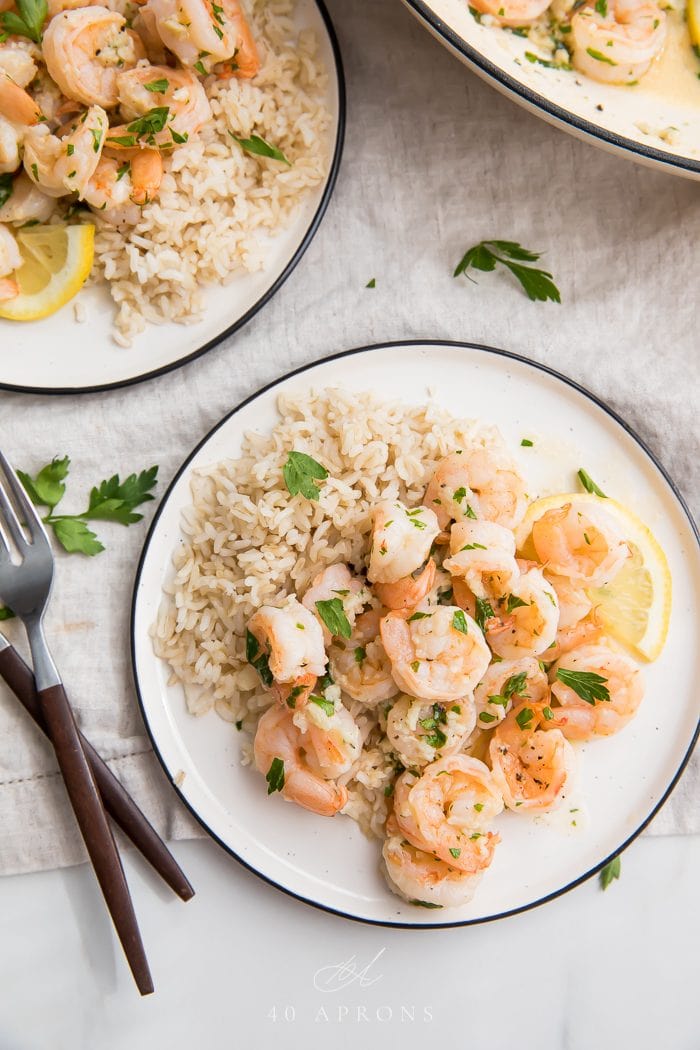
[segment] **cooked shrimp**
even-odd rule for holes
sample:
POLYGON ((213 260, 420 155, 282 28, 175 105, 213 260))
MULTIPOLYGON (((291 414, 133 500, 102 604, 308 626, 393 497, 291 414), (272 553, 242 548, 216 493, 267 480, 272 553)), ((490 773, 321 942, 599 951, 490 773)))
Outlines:
POLYGON ((595 80, 607 83, 624 84, 634 83, 646 73, 664 48, 667 33, 666 12, 653 0, 608 0, 606 5, 587 6, 575 12, 571 20, 571 40, 574 66, 595 80))
POLYGON ((18 86, 5 72, 0 71, 0 115, 12 124, 27 127, 35 125, 42 120, 42 113, 33 98, 23 88, 18 86))
POLYGON ((532 539, 538 557, 549 572, 572 579, 588 586, 601 586, 613 580, 629 555, 629 550, 620 534, 613 519, 601 509, 588 504, 572 502, 548 511, 533 524, 532 539))
POLYGON ((487 638, 492 650, 504 659, 517 659, 523 656, 536 656, 543 652, 555 641, 559 614, 556 596, 539 569, 530 569, 519 577, 511 586, 509 594, 499 599, 497 615, 487 621, 487 638))
POLYGON ((14 125, 0 115, 0 174, 11 173, 17 170, 21 163, 20 150, 20 136, 14 125))
POLYGON ((20 88, 27 88, 37 74, 37 65, 31 52, 24 46, 24 42, 18 39, 6 41, 0 48, 0 70, 10 78, 20 88))
POLYGON ((96 210, 101 212, 104 218, 117 226, 123 223, 134 224, 140 219, 140 207, 157 197, 163 171, 162 155, 156 150, 135 150, 129 159, 103 156, 82 195, 82 199, 96 210))
POLYGON ((568 739, 587 739, 595 735, 611 735, 623 728, 634 716, 643 698, 644 692, 643 679, 639 670, 632 660, 623 654, 614 652, 603 645, 585 645, 566 654, 552 668, 552 693, 561 706, 551 708, 554 716, 546 725, 559 729, 568 739), (561 669, 598 675, 603 680, 602 685, 608 690, 609 700, 597 700, 592 704, 581 698, 573 688, 558 679, 557 674, 561 669))
POLYGON ((476 602, 475 597, 463 578, 457 576, 452 578, 452 599, 453 603, 467 612, 473 618, 476 612, 476 602))
POLYGON ((585 618, 572 627, 564 628, 558 630, 555 644, 542 654, 549 663, 557 661, 562 655, 582 646, 595 644, 604 639, 605 633, 604 627, 596 622, 594 618, 585 618))
POLYGON ((540 726, 549 724, 544 713, 544 705, 526 699, 515 706, 497 728, 492 736, 489 749, 493 778, 501 791, 506 806, 516 811, 548 811, 563 802, 564 792, 570 790, 575 768, 575 754, 570 744, 558 729, 543 731, 540 726))
MULTIPOLYGON (((481 871, 470 875, 458 870, 424 851, 418 849, 398 834, 390 834, 383 844, 382 851, 385 875, 390 889, 411 903, 417 902, 439 907, 455 907, 468 903, 472 898, 481 878, 481 871)), ((391 817, 386 829, 399 830, 391 817)))
POLYGON ((489 770, 482 762, 464 755, 455 755, 440 759, 427 766, 418 778, 408 770, 397 779, 394 791, 394 815, 400 831, 416 847, 432 854, 458 870, 472 874, 490 865, 499 836, 481 831, 504 809, 501 794, 489 770))
POLYGON ((315 616, 311 613, 294 598, 283 609, 264 606, 257 610, 248 623, 248 630, 268 654, 270 671, 274 679, 280 682, 295 682, 304 674, 323 675, 327 663, 321 629, 315 616))
POLYGON ((551 0, 473 0, 472 5, 477 12, 490 16, 496 25, 520 27, 529 25, 538 19, 550 5, 551 0))
POLYGON ((512 531, 494 522, 466 520, 453 525, 450 532, 450 557, 444 560, 443 566, 454 576, 463 577, 474 596, 483 598, 489 595, 502 596, 520 574, 515 557, 515 538, 512 531))
POLYGON ((343 691, 355 700, 359 701, 370 707, 395 696, 399 689, 393 677, 391 665, 380 637, 380 613, 376 610, 369 610, 357 618, 351 639, 334 638, 329 650, 330 667, 333 678, 343 691))
POLYGON ((374 509, 372 539, 368 578, 373 583, 395 583, 409 576, 427 561, 432 544, 439 532, 436 516, 431 510, 423 506, 410 509, 399 501, 386 500, 377 504, 374 509))
POLYGON ((68 134, 61 138, 51 133, 44 123, 26 130, 24 142, 24 166, 31 179, 45 194, 55 197, 76 191, 81 198, 99 165, 106 132, 109 126, 106 112, 100 106, 91 106, 68 134))
POLYGON ((238 0, 221 0, 221 7, 209 0, 150 0, 146 7, 154 15, 158 33, 166 47, 175 54, 185 66, 197 66, 207 74, 216 63, 232 59, 232 72, 241 77, 250 77, 256 75, 260 64, 256 46, 238 0))
POLYGON ((134 32, 126 28, 126 20, 122 15, 100 6, 90 6, 59 13, 47 25, 43 39, 43 57, 50 75, 66 97, 90 105, 97 105, 110 109, 118 104, 117 73, 134 65, 146 55, 140 40, 134 32))
POLYGON ((488 729, 494 724, 503 720, 514 704, 519 704, 524 698, 535 702, 546 701, 549 695, 549 686, 547 676, 536 659, 528 657, 517 660, 504 660, 490 666, 475 691, 477 725, 482 729, 488 729))
POLYGON ((445 531, 451 520, 459 522, 476 517, 492 521, 511 529, 515 527, 524 515, 526 503, 524 483, 514 464, 504 452, 479 446, 449 454, 440 462, 426 490, 424 502, 435 511, 441 530, 445 531))
POLYGON ((363 742, 360 730, 349 711, 342 705, 339 686, 328 686, 323 695, 310 695, 308 703, 294 712, 293 722, 303 733, 306 761, 312 769, 327 779, 334 779, 348 772, 361 755, 363 742))
POLYGON ((438 703, 404 695, 397 699, 387 716, 386 734, 404 766, 414 768, 423 766, 439 757, 454 754, 459 750, 475 726, 474 702, 471 696, 460 698, 459 702, 438 703))
POLYGON ((316 686, 318 679, 316 675, 306 674, 291 682, 284 683, 280 682, 272 682, 272 693, 277 701, 291 709, 301 708, 307 703, 316 686))
POLYGON ((0 301, 6 301, 16 297, 19 293, 19 286, 13 278, 8 276, 20 267, 22 263, 21 255, 16 241, 13 235, 7 227, 0 223, 0 301))
POLYGON ((316 607, 316 602, 338 600, 341 604, 345 615, 351 627, 369 599, 369 595, 361 581, 353 576, 347 566, 342 563, 336 563, 323 570, 314 577, 302 600, 302 604, 317 617, 322 628, 326 646, 330 643, 332 635, 316 607))
POLYGON ((24 223, 30 221, 45 222, 50 216, 54 207, 54 199, 41 192, 22 170, 14 179, 12 185, 12 193, 0 208, 0 222, 24 223))
POLYGON ((484 674, 490 661, 489 649, 476 623, 462 610, 454 606, 439 606, 429 613, 423 613, 420 618, 406 620, 402 614, 395 612, 389 614, 381 620, 381 635, 384 647, 391 662, 393 676, 400 688, 410 695, 430 700, 455 701, 472 692, 484 674))
POLYGON ((414 608, 428 596, 433 588, 436 574, 435 561, 431 558, 417 576, 410 575, 392 583, 377 583, 374 587, 375 596, 390 610, 402 610, 414 608))
POLYGON ((592 607, 592 602, 580 581, 573 581, 568 577, 545 571, 544 575, 556 594, 559 607, 559 629, 573 627, 589 613, 592 607))
POLYGON ((143 65, 117 74, 117 92, 122 115, 129 123, 110 129, 109 146, 114 149, 154 146, 164 149, 170 149, 185 143, 196 135, 199 130, 211 117, 211 107, 205 91, 196 76, 188 70, 176 69, 166 66, 143 65), (154 109, 165 109, 164 122, 160 128, 150 126, 143 131, 133 128, 131 124, 154 109), (157 81, 165 82, 165 91, 151 91, 145 86, 157 81))
POLYGON ((312 771, 305 760, 305 741, 303 735, 293 722, 293 712, 274 705, 260 717, 254 741, 254 755, 257 769, 266 776, 270 773, 275 759, 282 763, 284 782, 281 790, 284 798, 320 815, 332 816, 344 806, 347 800, 347 789, 330 780, 324 779, 312 771))

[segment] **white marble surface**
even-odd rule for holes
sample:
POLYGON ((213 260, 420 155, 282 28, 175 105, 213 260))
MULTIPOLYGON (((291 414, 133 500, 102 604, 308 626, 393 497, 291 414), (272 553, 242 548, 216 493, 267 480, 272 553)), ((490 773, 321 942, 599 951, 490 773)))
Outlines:
POLYGON ((3 879, 0 900, 0 1047, 4 1050, 266 1050, 382 1049, 398 1044, 405 1050, 456 1043, 466 1050, 697 1050, 700 1021, 697 993, 697 945, 700 939, 697 887, 700 881, 700 836, 640 839, 624 854, 621 880, 602 893, 595 879, 533 912, 484 926, 444 931, 398 931, 353 924, 293 901, 248 873, 211 842, 180 843, 174 850, 192 878, 198 894, 187 906, 162 893, 138 859, 129 854, 126 864, 155 978, 156 995, 140 1001, 108 925, 92 874, 86 866, 3 879), (334 967, 353 958, 358 971, 374 960, 361 982, 321 992, 334 967))

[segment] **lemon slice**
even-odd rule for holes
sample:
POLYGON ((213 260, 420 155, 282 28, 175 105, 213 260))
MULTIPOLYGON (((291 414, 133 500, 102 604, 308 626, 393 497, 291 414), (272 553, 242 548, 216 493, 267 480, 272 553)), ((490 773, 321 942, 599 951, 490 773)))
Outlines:
POLYGON ((700 57, 700 0, 687 0, 687 22, 691 43, 696 54, 700 57))
POLYGON ((538 500, 530 506, 516 533, 517 548, 523 557, 534 557, 532 526, 546 511, 572 502, 596 505, 616 520, 632 554, 619 573, 609 585, 588 590, 588 595, 593 602, 598 616, 609 634, 633 650, 639 656, 649 661, 656 659, 662 650, 668 631, 671 607, 672 580, 666 557, 658 542, 645 524, 624 506, 613 499, 585 493, 555 495, 538 500))
POLYGON ((51 315, 77 294, 90 273, 94 255, 94 224, 69 225, 41 225, 17 231, 16 237, 23 261, 22 266, 12 275, 20 287, 20 294, 12 299, 0 302, 0 318, 21 321, 31 321, 51 315))

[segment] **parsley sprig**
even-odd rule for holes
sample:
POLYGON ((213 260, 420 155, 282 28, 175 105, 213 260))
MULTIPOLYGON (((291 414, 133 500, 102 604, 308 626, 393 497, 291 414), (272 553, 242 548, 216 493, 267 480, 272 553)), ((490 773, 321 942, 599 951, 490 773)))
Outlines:
POLYGON ((42 37, 42 28, 47 17, 48 11, 47 0, 16 0, 17 11, 6 11, 0 14, 0 26, 7 34, 25 36, 40 45, 42 37))
POLYGON ((501 240, 483 241, 469 249, 464 255, 455 270, 453 276, 457 277, 463 274, 473 281, 468 272, 469 267, 484 272, 494 271, 499 263, 507 267, 520 283, 531 301, 543 301, 550 300, 561 303, 560 293, 552 278, 552 274, 533 266, 522 264, 536 262, 542 253, 529 251, 516 242, 501 240))
POLYGON ((56 514, 55 510, 65 494, 70 465, 70 457, 54 458, 33 477, 20 469, 17 473, 31 500, 36 506, 48 508, 48 512, 41 520, 51 527, 57 540, 67 552, 94 556, 106 548, 86 523, 95 520, 116 522, 126 526, 141 520, 143 515, 134 511, 136 507, 155 498, 151 492, 157 482, 158 467, 154 466, 137 474, 132 474, 122 481, 117 473, 91 489, 87 509, 77 514, 56 514))

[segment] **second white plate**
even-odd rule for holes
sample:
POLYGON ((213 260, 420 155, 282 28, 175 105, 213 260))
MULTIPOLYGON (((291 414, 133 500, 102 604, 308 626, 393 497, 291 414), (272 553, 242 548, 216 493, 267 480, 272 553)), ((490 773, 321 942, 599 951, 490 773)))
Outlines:
POLYGON ((113 303, 105 286, 89 286, 78 293, 87 315, 86 323, 76 324, 72 301, 51 317, 39 321, 22 323, 0 320, 0 388, 39 393, 76 393, 114 388, 155 377, 196 358, 245 325, 270 300, 298 263, 319 227, 333 191, 341 159, 345 124, 345 91, 342 64, 335 33, 323 0, 297 0, 295 20, 298 29, 311 28, 316 34, 319 57, 329 76, 325 102, 330 114, 328 171, 321 185, 306 194, 289 227, 266 239, 266 266, 260 271, 241 275, 228 285, 212 285, 206 289, 206 309, 203 319, 190 325, 172 323, 150 327, 128 348, 119 347, 112 338, 113 303))
POLYGON ((606 407, 567 379, 527 360, 484 347, 456 344, 416 343, 367 348, 335 356, 285 376, 232 411, 188 457, 166 495, 149 532, 136 578, 132 614, 132 650, 135 678, 143 715, 158 757, 185 804, 215 839, 255 873, 300 899, 351 918, 392 925, 443 926, 485 921, 538 905, 591 875, 638 834, 664 801, 686 763, 698 731, 698 689, 700 656, 695 637, 700 611, 700 558, 696 534, 680 496, 662 469, 629 428, 606 407), (169 670, 153 653, 149 636, 180 535, 180 514, 190 502, 190 471, 238 455, 244 431, 267 431, 277 422, 277 395, 335 386, 371 392, 415 404, 432 398, 455 415, 497 424, 520 463, 533 496, 572 490, 578 468, 584 467, 605 491, 632 509, 650 526, 667 553, 675 587, 668 645, 656 663, 644 669, 646 697, 636 718, 617 736, 579 745, 580 775, 573 816, 567 810, 553 821, 509 813, 497 818, 502 840, 472 902, 463 908, 428 911, 405 903, 390 893, 379 872, 379 843, 368 841, 350 818, 323 819, 284 802, 280 796, 267 797, 263 777, 239 762, 240 734, 213 714, 197 719, 187 713, 182 688, 168 685, 169 670), (533 449, 519 446, 523 436, 535 442, 533 449))

